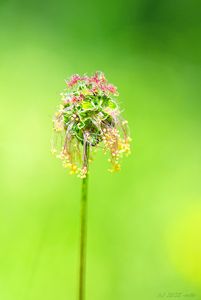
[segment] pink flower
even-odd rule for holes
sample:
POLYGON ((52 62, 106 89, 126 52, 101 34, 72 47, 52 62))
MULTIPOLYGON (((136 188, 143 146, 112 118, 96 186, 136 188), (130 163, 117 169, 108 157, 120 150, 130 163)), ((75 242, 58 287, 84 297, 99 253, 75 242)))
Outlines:
MULTIPOLYGON (((86 88, 88 88, 88 85, 90 85, 90 92, 94 94, 95 94, 99 91, 103 91, 102 92, 107 94, 108 93, 116 94, 117 96, 117 91, 116 87, 111 84, 108 83, 103 73, 101 72, 96 72, 93 76, 89 77, 85 75, 84 76, 80 76, 77 74, 73 75, 70 79, 70 80, 66 82, 67 86, 70 88, 71 88, 79 82, 82 82, 82 85, 86 88)), ((84 99, 83 94, 81 97, 81 95, 76 98, 69 99, 71 100, 68 102, 75 102, 80 101, 84 99)))
POLYGON ((110 84, 109 83, 106 87, 108 91, 114 94, 117 92, 117 91, 116 87, 110 84))
POLYGON ((71 101, 72 103, 76 103, 78 99, 77 98, 76 96, 72 96, 71 101))
POLYGON ((95 75, 91 77, 91 82, 94 83, 98 84, 100 82, 99 75, 98 73, 95 73, 95 75))
POLYGON ((70 80, 69 82, 66 82, 69 88, 70 87, 71 87, 75 85, 76 83, 77 85, 77 82, 81 79, 79 75, 75 74, 77 75, 73 75, 70 80))
POLYGON ((107 90, 107 87, 106 86, 101 84, 100 86, 99 84, 99 88, 104 92, 108 91, 107 90))
POLYGON ((78 98, 79 102, 80 101, 84 100, 84 95, 82 94, 80 94, 78 98))

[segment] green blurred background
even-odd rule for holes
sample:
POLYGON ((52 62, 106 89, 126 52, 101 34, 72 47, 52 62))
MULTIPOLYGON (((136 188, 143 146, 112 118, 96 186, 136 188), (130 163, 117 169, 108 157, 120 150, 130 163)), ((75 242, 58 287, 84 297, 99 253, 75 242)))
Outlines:
POLYGON ((67 174, 58 160, 52 158, 50 151, 52 116, 60 99, 59 93, 64 89, 64 79, 75 73, 92 73, 97 70, 105 72, 107 78, 119 88, 121 105, 124 110, 124 117, 128 119, 133 140, 131 156, 123 161, 122 170, 119 174, 112 175, 107 172, 108 164, 105 156, 98 152, 91 167, 89 192, 87 280, 87 300, 117 300, 128 299, 151 300, 163 298, 201 299, 201 187, 200 182, 201 160, 200 118, 201 72, 201 5, 199 1, 175 0, 164 1, 160 0, 76 1, 44 1, 0 0, 0 35, 1 39, 0 56, 1 108, 0 135, 0 300, 77 300, 78 281, 80 180, 67 174))

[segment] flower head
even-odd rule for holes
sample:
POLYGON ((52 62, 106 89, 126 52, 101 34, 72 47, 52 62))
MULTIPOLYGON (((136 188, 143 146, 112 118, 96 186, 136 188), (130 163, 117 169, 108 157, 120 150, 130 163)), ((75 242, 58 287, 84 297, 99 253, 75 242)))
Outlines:
POLYGON ((83 161, 83 153, 84 145, 89 145, 91 152, 102 144, 104 153, 110 152, 110 160, 112 167, 109 171, 116 171, 120 169, 120 165, 119 161, 123 154, 130 154, 130 139, 128 133, 128 127, 127 122, 121 117, 119 106, 116 99, 118 95, 117 88, 108 82, 102 72, 96 72, 92 77, 85 76, 73 75, 66 83, 66 88, 61 95, 62 102, 54 116, 53 121, 54 136, 52 144, 52 152, 56 154, 63 162, 64 167, 70 168, 70 173, 75 174, 82 178, 86 177, 88 170, 88 166, 83 161))

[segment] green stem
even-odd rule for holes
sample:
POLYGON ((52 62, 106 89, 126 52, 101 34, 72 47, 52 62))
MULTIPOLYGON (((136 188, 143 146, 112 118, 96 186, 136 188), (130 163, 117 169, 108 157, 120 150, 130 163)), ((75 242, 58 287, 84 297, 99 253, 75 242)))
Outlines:
MULTIPOLYGON (((86 177, 82 179, 82 186, 81 205, 81 209, 80 240, 80 260, 79 281, 79 300, 84 300, 85 298, 85 285, 86 265, 86 252, 87 232, 87 198, 88 178, 88 170, 86 176, 86 177)), ((83 166, 87 167, 88 169, 89 151, 89 145, 87 142, 85 145, 84 143, 83 156, 83 166)))

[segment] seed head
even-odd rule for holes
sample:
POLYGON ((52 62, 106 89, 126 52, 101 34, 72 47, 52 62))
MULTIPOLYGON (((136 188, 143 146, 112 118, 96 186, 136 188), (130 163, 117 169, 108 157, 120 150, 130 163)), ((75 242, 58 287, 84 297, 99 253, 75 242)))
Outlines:
POLYGON ((61 95, 61 103, 53 118, 53 126, 54 134, 52 142, 52 153, 62 160, 64 167, 69 168, 71 174, 76 174, 81 178, 85 178, 88 171, 88 166, 84 163, 83 154, 84 145, 88 144, 90 148, 90 156, 98 147, 103 148, 104 153, 110 153, 111 172, 120 170, 120 165, 119 161, 122 156, 130 153, 130 138, 128 134, 128 122, 122 118, 118 104, 116 99, 118 95, 117 88, 108 82, 102 72, 96 72, 92 77, 85 76, 73 75, 66 83, 66 87, 61 95))

